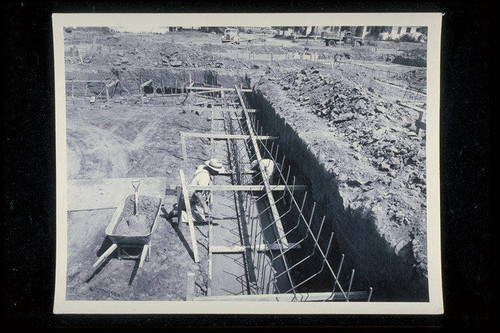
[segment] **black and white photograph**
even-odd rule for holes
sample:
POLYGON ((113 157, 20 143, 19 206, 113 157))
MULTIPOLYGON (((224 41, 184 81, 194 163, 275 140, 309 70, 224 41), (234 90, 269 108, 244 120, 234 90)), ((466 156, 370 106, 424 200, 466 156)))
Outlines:
POLYGON ((441 13, 367 13, 345 14, 53 14, 56 109, 57 244, 54 313, 218 313, 443 314, 441 275, 439 152, 439 126, 441 13))

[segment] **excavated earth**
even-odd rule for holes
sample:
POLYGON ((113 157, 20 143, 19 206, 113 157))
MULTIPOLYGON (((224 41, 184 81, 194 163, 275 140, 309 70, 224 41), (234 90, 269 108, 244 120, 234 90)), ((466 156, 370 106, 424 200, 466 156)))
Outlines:
POLYGON ((328 68, 311 66, 299 72, 281 72, 270 70, 263 76, 257 75, 250 79, 256 92, 251 100, 252 107, 263 109, 263 120, 270 135, 276 135, 287 139, 279 141, 288 157, 301 167, 303 173, 309 179, 315 200, 322 208, 322 213, 331 218, 340 246, 359 274, 377 290, 377 297, 393 300, 425 300, 427 296, 427 261, 425 147, 425 135, 416 135, 414 129, 414 120, 408 110, 378 97, 367 89, 355 87, 351 82, 343 78, 340 72, 333 72, 328 68))
MULTIPOLYGON (((186 84, 190 72, 194 81, 203 82, 209 69, 220 76, 219 84, 231 86, 244 80, 255 92, 247 95, 251 107, 261 109, 266 133, 280 136, 280 143, 289 159, 296 163, 311 187, 314 199, 330 222, 340 246, 360 278, 374 288, 374 299, 382 301, 428 301, 427 282, 426 160, 425 130, 416 135, 416 112, 398 105, 402 92, 373 82, 377 73, 363 67, 326 64, 302 60, 264 61, 234 58, 238 50, 266 53, 316 52, 319 59, 333 59, 335 55, 346 61, 392 71, 390 82, 402 86, 411 85, 425 92, 425 68, 401 65, 400 58, 425 62, 425 44, 380 42, 377 46, 328 48, 319 41, 256 40, 247 46, 221 45, 219 35, 191 32, 165 34, 110 34, 92 31, 65 32, 66 78, 81 80, 120 80, 124 87, 115 92, 113 102, 90 103, 79 95, 80 101, 67 100, 68 175, 70 179, 128 177, 169 177, 168 184, 179 184, 178 169, 182 166, 179 131, 206 132, 210 130, 207 114, 200 114, 181 104, 182 97, 173 97, 159 104, 141 104, 140 99, 132 100, 126 90, 137 92, 139 84, 151 78, 170 87, 186 84), (70 53, 74 44, 83 52, 70 53)), ((112 215, 110 211, 68 212, 68 299, 183 299, 185 290, 185 272, 194 269, 203 272, 207 267, 193 265, 186 248, 187 230, 177 227, 161 215, 157 233, 153 234, 153 245, 161 239, 169 240, 165 246, 153 248, 153 256, 159 256, 143 267, 135 282, 123 285, 134 264, 119 264, 113 259, 97 275, 88 268, 105 249, 104 230, 112 215), (165 284, 163 289, 155 283, 159 279, 165 284)), ((203 161, 210 155, 199 147, 206 146, 209 140, 192 141, 188 148, 195 153, 196 163, 203 161)), ((206 274, 198 274, 196 292, 201 295, 206 285, 206 274)), ((89 86, 89 94, 98 95, 100 86, 89 86)))

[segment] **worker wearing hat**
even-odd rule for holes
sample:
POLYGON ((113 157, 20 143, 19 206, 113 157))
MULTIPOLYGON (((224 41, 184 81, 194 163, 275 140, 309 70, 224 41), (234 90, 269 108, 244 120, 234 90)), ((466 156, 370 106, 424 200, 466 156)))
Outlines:
POLYGON ((269 159, 261 159, 260 161, 256 160, 252 161, 250 165, 250 170, 260 172, 261 168, 264 171, 266 175, 266 179, 270 182, 271 182, 272 178, 278 176, 281 169, 281 167, 280 163, 274 162, 273 160, 269 159))
MULTIPOLYGON (((200 186, 210 186, 213 182, 213 176, 225 171, 223 165, 216 159, 212 159, 206 161, 198 167, 192 180, 189 185, 200 186)), ((211 191, 206 190, 204 191, 198 190, 188 194, 191 205, 192 215, 195 220, 200 223, 205 223, 205 217, 207 214, 211 214, 209 203, 211 199, 211 191)), ((188 222, 187 215, 184 207, 181 207, 182 211, 180 220, 183 222, 188 222)), ((169 217, 171 217, 176 214, 172 211, 169 217)), ((183 205, 184 200, 181 200, 181 204, 183 205)))

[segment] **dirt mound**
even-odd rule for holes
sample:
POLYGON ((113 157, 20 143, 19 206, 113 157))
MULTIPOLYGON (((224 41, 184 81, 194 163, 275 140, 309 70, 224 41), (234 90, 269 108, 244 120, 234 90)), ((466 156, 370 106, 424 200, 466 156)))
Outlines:
MULTIPOLYGON (((419 136, 415 133, 415 115, 408 110, 378 97, 365 88, 361 88, 323 68, 310 67, 298 72, 281 72, 271 68, 266 78, 261 79, 255 88, 263 92, 274 108, 298 134, 321 165, 335 174, 335 182, 342 200, 342 210, 329 213, 334 215, 347 214, 351 219, 339 224, 341 237, 347 247, 352 246, 355 254, 372 262, 395 255, 401 263, 400 282, 394 281, 393 286, 403 287, 405 281, 416 281, 413 287, 424 296, 427 276, 426 178, 425 135, 419 136), (384 240, 361 248, 357 245, 366 243, 367 234, 384 240)), ((329 179, 327 175, 314 181, 323 184, 329 179)), ((384 271, 380 266, 378 274, 390 274, 390 270, 384 271)), ((316 171, 310 177, 319 177, 320 171, 316 171)), ((389 275, 383 279, 393 280, 389 275)))
POLYGON ((286 91, 289 99, 293 101, 296 107, 307 107, 311 112, 324 119, 330 127, 334 127, 337 132, 343 133, 348 140, 353 146, 353 151, 357 156, 361 153, 371 157, 371 164, 380 171, 387 172, 390 177, 394 177, 403 169, 411 170, 411 175, 404 184, 412 184, 421 189, 422 193, 426 193, 425 178, 425 155, 420 147, 423 142, 415 135, 415 120, 408 111, 396 105, 377 98, 366 89, 354 86, 352 83, 330 74, 324 74, 324 69, 311 67, 296 73, 286 73, 281 76, 268 78, 280 85, 282 89, 286 91))
POLYGON ((157 212, 158 212, 160 200, 157 198, 139 195, 138 198, 138 204, 137 215, 134 215, 135 211, 135 195, 131 195, 126 198, 123 210, 118 220, 118 222, 113 232, 114 235, 129 236, 142 236, 146 235, 151 231, 157 212))
POLYGON ((392 63, 397 64, 405 65, 407 66, 422 67, 426 67, 427 63, 425 59, 419 57, 415 58, 404 57, 400 56, 396 56, 392 61, 392 63))

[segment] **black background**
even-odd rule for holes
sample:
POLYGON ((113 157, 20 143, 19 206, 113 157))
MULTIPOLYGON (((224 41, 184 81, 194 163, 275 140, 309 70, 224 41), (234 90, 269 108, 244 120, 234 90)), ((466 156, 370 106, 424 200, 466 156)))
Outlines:
POLYGON ((498 101, 498 81, 499 5, 493 2, 337 2, 333 4, 319 1, 243 2, 159 2, 83 3, 23 2, 2 2, 1 39, 2 69, 2 168, 2 229, 2 330, 47 330, 71 328, 202 328, 219 332, 222 328, 262 330, 290 330, 296 328, 319 330, 331 330, 339 328, 394 329, 408 328, 447 329, 498 329, 498 228, 493 213, 493 199, 497 204, 495 171, 498 167, 492 153, 497 153, 498 101), (441 316, 296 315, 292 316, 274 315, 52 315, 55 273, 55 154, 54 83, 51 13, 87 13, 128 12, 146 13, 193 12, 443 12, 441 75, 441 212, 443 285, 445 314, 441 316))

